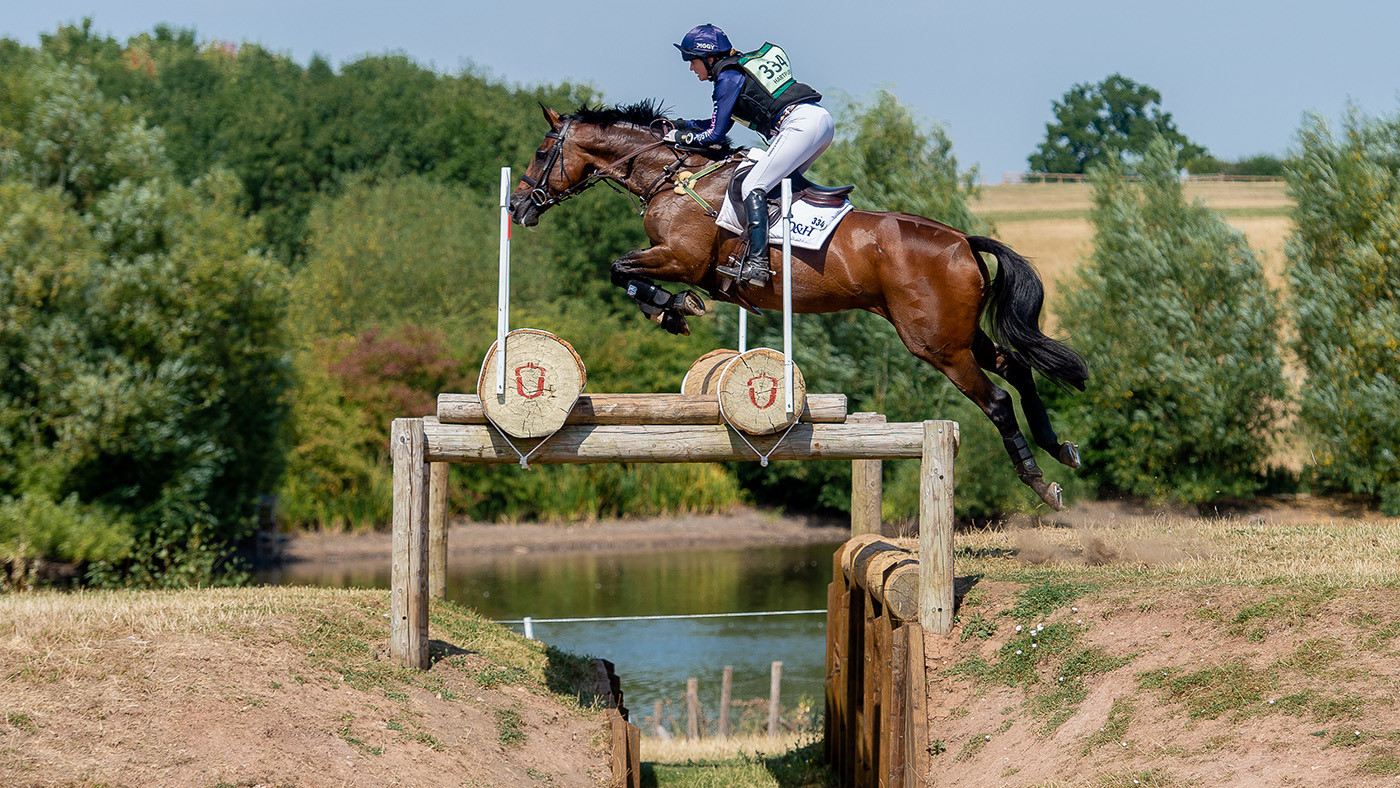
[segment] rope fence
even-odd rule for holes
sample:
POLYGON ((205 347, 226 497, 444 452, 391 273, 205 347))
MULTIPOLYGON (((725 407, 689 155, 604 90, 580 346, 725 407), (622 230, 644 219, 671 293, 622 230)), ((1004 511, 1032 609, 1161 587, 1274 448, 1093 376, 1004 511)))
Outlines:
POLYGON ((600 617, 546 618, 525 617, 521 619, 497 620, 493 623, 504 624, 523 624, 526 638, 533 639, 533 625, 537 623, 565 623, 588 622, 631 621, 689 619, 705 619, 770 616, 827 614, 827 610, 823 609, 808 610, 760 611, 727 613, 693 614, 670 614, 600 617))

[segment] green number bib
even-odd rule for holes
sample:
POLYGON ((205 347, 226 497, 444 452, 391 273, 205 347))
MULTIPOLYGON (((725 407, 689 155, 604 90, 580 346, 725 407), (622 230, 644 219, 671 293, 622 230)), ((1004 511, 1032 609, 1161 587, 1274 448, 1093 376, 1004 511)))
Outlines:
POLYGON ((780 47, 766 42, 763 47, 756 51, 742 56, 739 60, 739 66, 752 77, 773 97, 779 96, 795 83, 786 53, 780 47))

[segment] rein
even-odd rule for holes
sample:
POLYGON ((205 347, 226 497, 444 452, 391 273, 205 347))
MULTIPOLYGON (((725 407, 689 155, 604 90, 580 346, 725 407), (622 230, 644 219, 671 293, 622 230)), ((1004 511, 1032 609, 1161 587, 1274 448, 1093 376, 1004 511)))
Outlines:
MULTIPOLYGON (((545 136, 556 141, 547 154, 540 181, 523 174, 521 180, 531 187, 530 200, 542 209, 555 205, 580 194, 601 181, 632 199, 641 201, 637 212, 644 215, 646 207, 654 197, 665 189, 681 170, 687 157, 671 148, 677 160, 664 168, 661 174, 640 196, 621 188, 606 176, 617 167, 633 161, 639 155, 668 145, 663 139, 639 147, 591 173, 582 180, 576 183, 569 178, 563 164, 563 148, 565 137, 573 119, 567 119, 558 132, 551 131, 545 136), (557 165, 560 177, 568 184, 564 190, 551 194, 549 187, 550 173, 557 165)), ((717 161, 680 185, 713 216, 713 210, 688 187, 689 182, 720 168, 731 160, 717 161)), ((631 173, 621 176, 624 181, 631 173)))

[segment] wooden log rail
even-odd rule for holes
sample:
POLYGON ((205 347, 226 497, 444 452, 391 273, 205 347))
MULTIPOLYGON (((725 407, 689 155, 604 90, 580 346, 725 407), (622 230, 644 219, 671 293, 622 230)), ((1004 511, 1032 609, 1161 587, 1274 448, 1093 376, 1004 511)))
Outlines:
MULTIPOLYGON (((582 394, 566 418, 565 424, 615 425, 656 424, 722 424, 718 398, 713 395, 657 394, 582 394)), ((478 394, 439 394, 437 402, 437 419, 444 424, 486 424, 487 420, 478 394)), ((847 397, 843 394, 808 394, 799 421, 811 423, 841 423, 847 420, 847 397)))
POLYGON ((828 591, 825 740, 827 759, 843 785, 855 788, 913 788, 931 785, 924 635, 926 630, 919 622, 919 590, 923 580, 919 555, 875 534, 854 536, 834 554, 833 580, 828 591))

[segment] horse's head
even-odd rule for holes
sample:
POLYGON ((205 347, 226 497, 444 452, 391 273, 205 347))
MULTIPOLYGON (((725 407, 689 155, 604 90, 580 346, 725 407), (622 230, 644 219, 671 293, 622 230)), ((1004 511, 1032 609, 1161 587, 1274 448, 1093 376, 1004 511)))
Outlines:
POLYGON ((563 117, 553 110, 542 106, 541 108, 550 127, 510 200, 510 215, 516 223, 526 226, 534 226, 543 212, 562 199, 573 194, 578 187, 596 167, 590 157, 583 155, 577 144, 577 139, 568 139, 568 132, 574 121, 563 117))
MULTIPOLYGON (((681 156, 660 140, 662 135, 671 125, 655 101, 644 101, 620 107, 581 108, 571 115, 563 116, 551 109, 541 107, 550 128, 510 200, 511 219, 522 225, 533 226, 544 211, 553 205, 581 192, 603 178, 621 183, 635 194, 643 195, 642 185, 629 180, 636 169, 657 166, 657 161, 675 163, 681 156)), ((644 186, 655 185, 650 180, 644 186)))

